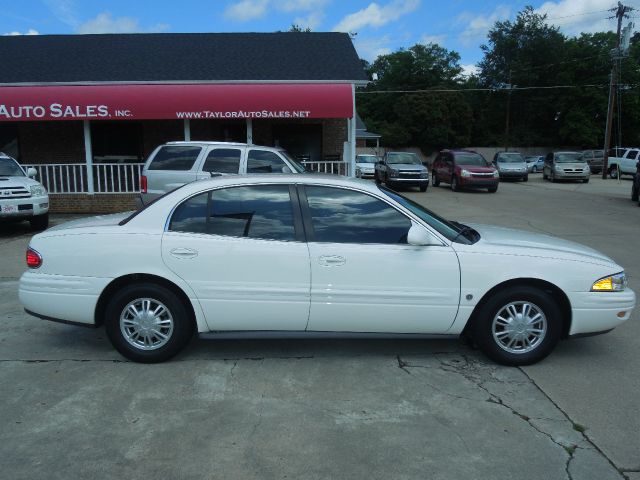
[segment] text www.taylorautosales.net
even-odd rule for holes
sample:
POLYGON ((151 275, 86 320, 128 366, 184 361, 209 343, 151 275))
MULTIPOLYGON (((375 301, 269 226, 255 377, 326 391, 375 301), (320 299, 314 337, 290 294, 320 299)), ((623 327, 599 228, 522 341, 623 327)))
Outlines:
POLYGON ((236 118, 309 118, 311 111, 272 111, 268 110, 254 111, 234 111, 230 112, 212 111, 204 110, 206 111, 176 112, 177 118, 184 119, 213 119, 236 118))

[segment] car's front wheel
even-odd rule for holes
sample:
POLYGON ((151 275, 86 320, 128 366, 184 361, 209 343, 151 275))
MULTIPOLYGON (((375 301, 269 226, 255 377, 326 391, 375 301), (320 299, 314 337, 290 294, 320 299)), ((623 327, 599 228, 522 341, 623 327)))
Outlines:
POLYGON ((618 177, 618 169, 616 165, 614 165, 609 168, 609 175, 611 179, 619 178, 618 177))
POLYGON ((426 184, 424 185, 420 185, 419 188, 420 192, 426 192, 428 187, 428 185, 426 184))
POLYGON ((379 186, 381 185, 381 181, 379 177, 377 172, 375 172, 374 175, 375 184, 379 186))
POLYGON ((471 334, 480 349, 490 358, 499 363, 512 366, 534 364, 549 355, 560 339, 562 328, 561 312, 556 302, 550 294, 538 288, 526 286, 517 286, 498 292, 482 305, 474 318, 471 328, 471 334))
POLYGON ((450 184, 451 186, 451 190, 455 191, 456 192, 460 190, 458 180, 456 176, 452 176, 450 184))
POLYGON ((144 363, 155 363, 164 361, 174 356, 186 346, 193 334, 193 323, 185 306, 175 293, 165 287, 154 284, 133 284, 125 287, 113 295, 105 310, 105 325, 107 335, 113 346, 124 356, 132 361, 144 363))

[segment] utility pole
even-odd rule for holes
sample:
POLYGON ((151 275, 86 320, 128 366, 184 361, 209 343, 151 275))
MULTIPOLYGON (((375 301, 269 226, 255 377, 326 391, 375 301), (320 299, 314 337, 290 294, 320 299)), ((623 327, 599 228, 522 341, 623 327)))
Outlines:
POLYGON ((617 80, 617 63, 621 56, 620 46, 621 32, 621 27, 623 19, 628 17, 627 13, 633 10, 633 7, 625 6, 619 0, 617 8, 611 9, 617 19, 617 27, 616 48, 612 51, 613 57, 610 84, 605 136, 604 152, 602 178, 606 180, 608 168, 608 161, 612 127, 613 115, 613 111, 615 100, 617 80))
POLYGON ((513 70, 509 69, 508 86, 509 90, 508 93, 506 113, 505 139, 505 152, 508 151, 509 143, 509 137, 510 115, 511 102, 512 86, 512 71, 513 70))

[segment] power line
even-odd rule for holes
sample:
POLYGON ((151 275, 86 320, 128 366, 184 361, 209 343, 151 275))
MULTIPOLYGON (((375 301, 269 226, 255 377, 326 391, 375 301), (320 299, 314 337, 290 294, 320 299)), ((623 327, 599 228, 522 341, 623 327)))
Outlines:
MULTIPOLYGON (((476 92, 520 91, 537 90, 566 89, 591 88, 608 88, 609 84, 585 84, 583 85, 562 85, 542 86, 512 87, 480 88, 448 88, 428 89, 406 90, 382 90, 356 91, 356 94, 412 94, 435 93, 453 93, 476 92)), ((637 89, 640 85, 624 85, 628 89, 637 89)))

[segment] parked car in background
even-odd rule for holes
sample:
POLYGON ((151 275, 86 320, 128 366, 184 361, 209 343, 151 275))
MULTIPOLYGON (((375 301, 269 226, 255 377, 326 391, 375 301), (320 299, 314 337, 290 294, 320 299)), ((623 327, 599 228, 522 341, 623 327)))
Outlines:
POLYGON ((380 161, 380 157, 370 154, 358 154, 355 159, 356 169, 355 176, 359 178, 374 178, 375 174, 375 164, 380 161))
POLYGON ((423 193, 427 190, 429 183, 428 169, 422 164, 419 158, 415 153, 405 152, 387 152, 382 159, 375 166, 375 180, 378 185, 383 183, 391 188, 399 186, 413 187, 417 186, 423 193))
POLYGON ((361 180, 319 175, 289 175, 281 176, 226 176, 189 184, 166 195, 142 211, 76 220, 32 237, 26 254, 28 269, 20 279, 19 298, 26 311, 42 318, 91 326, 104 325, 109 340, 122 355, 134 361, 151 363, 166 360, 180 352, 197 332, 211 339, 234 335, 309 338, 361 332, 365 335, 424 334, 454 337, 467 333, 485 354, 497 362, 513 365, 531 364, 549 355, 562 337, 607 332, 627 320, 635 306, 635 293, 628 288, 624 269, 608 257, 588 247, 547 235, 489 226, 465 225, 447 220, 391 190, 361 180))
POLYGON ((603 168, 604 154, 604 150, 585 150, 582 152, 584 160, 585 160, 589 166, 592 173, 601 173, 603 168))
POLYGON ((617 149, 612 149, 611 154, 608 158, 608 167, 607 172, 611 178, 615 178, 624 174, 629 175, 635 175, 636 171, 636 165, 640 158, 640 148, 615 148, 617 149))
POLYGON ((267 174, 304 173, 307 168, 291 157, 284 149, 238 143, 214 142, 181 141, 179 142, 169 142, 156 148, 145 162, 141 179, 141 198, 143 204, 147 204, 154 199, 176 188, 193 181, 207 179, 213 176, 233 174, 260 173, 267 174))
POLYGON ((554 183, 557 180, 579 180, 586 184, 589 180, 591 171, 581 152, 575 152, 568 151, 564 152, 550 152, 546 157, 543 172, 543 179, 547 179, 554 183))
POLYGON ((453 191, 457 191, 463 188, 486 188, 489 192, 493 193, 497 191, 499 182, 499 171, 493 166, 481 155, 475 152, 467 150, 442 150, 436 157, 432 166, 432 178, 434 186, 439 186, 440 183, 449 183, 453 191))
POLYGON ((18 221, 25 220, 29 221, 33 230, 43 230, 47 228, 49 223, 49 198, 48 193, 43 185, 35 180, 37 173, 33 167, 25 171, 14 158, 0 152, 0 221, 18 221))
POLYGON ((494 156, 493 163, 499 173, 500 179, 510 179, 528 181, 528 168, 523 156, 517 152, 497 152, 494 156))
POLYGON ((640 206, 640 160, 637 164, 636 169, 636 173, 633 180, 632 189, 632 193, 631 197, 632 201, 637 201, 639 206, 640 206))
POLYGON ((544 166, 544 162, 545 156, 529 156, 525 157, 525 161, 527 165, 528 173, 535 173, 542 172, 544 166))

